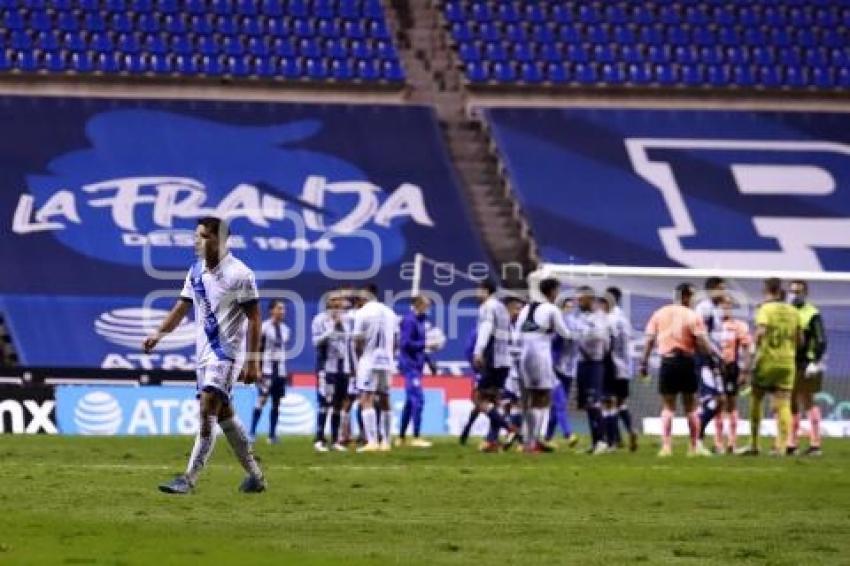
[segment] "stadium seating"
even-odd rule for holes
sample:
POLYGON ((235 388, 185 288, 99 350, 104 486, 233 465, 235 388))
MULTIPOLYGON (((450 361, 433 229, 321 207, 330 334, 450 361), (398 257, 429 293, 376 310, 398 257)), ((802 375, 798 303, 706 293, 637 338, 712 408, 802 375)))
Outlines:
POLYGON ((351 81, 402 84, 405 78, 379 0, 0 0, 0 71, 141 75, 275 78, 314 81, 351 81))
POLYGON ((471 85, 504 84, 549 85, 689 87, 836 90, 850 88, 850 4, 839 0, 658 0, 639 2, 584 1, 518 2, 514 0, 445 0, 443 14, 471 85))

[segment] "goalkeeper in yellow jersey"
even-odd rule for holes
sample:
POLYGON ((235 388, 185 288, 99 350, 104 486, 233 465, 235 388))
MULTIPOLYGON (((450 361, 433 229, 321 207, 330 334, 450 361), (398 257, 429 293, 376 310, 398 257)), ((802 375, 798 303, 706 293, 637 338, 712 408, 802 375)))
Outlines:
POLYGON ((754 359, 752 393, 750 408, 751 438, 750 446, 742 453, 746 455, 759 455, 759 429, 763 411, 762 402, 766 394, 771 394, 777 420, 777 454, 784 455, 788 443, 792 420, 790 403, 796 368, 796 351, 801 338, 799 315, 796 308, 786 303, 781 280, 774 278, 765 280, 764 289, 765 301, 759 307, 756 313, 756 353, 754 359))

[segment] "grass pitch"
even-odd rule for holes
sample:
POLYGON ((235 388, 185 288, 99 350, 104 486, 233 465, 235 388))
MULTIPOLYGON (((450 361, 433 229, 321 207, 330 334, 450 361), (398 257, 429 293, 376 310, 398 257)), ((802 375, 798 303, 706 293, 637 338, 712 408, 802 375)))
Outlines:
POLYGON ((269 482, 269 492, 256 496, 236 493, 243 474, 222 437, 194 495, 183 497, 162 495, 155 486, 183 469, 191 444, 191 438, 82 438, 1 436, 0 441, 0 564, 402 564, 406 565, 465 564, 690 564, 731 562, 757 564, 850 564, 850 441, 827 442, 826 456, 819 460, 727 457, 685 459, 682 445, 673 459, 659 460, 646 438, 641 451, 593 457, 564 451, 552 455, 480 454, 446 439, 430 450, 398 449, 388 454, 315 454, 307 438, 286 438, 280 446, 257 445, 269 482))

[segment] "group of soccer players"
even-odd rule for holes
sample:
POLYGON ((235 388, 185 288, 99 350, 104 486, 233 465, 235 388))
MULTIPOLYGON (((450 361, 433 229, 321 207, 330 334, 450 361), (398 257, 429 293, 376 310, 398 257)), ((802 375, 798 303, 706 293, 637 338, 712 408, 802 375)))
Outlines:
MULTIPOLYGON (((564 299, 557 278, 541 281, 538 300, 528 301, 517 295, 499 296, 495 284, 485 280, 477 287, 480 304, 475 332, 470 341, 469 356, 476 375, 474 407, 460 441, 465 443, 474 420, 485 414, 490 425, 482 451, 494 452, 516 446, 527 452, 549 452, 556 427, 560 427, 570 447, 577 443, 567 414, 572 383, 577 382, 577 407, 585 412, 591 439, 588 452, 601 455, 626 445, 619 426, 624 425, 630 450, 637 450, 637 437, 627 403, 632 372, 630 365, 631 322, 620 307, 621 290, 610 286, 603 295, 583 285, 564 299)), ((686 412, 690 434, 689 455, 709 455, 701 440, 710 421, 715 422, 714 453, 736 452, 738 388, 751 384, 751 443, 739 453, 758 455, 763 399, 769 395, 778 425, 774 454, 797 454, 800 417, 805 412, 810 424, 808 455, 820 455, 820 412, 813 400, 821 385, 826 339, 820 312, 807 300, 808 288, 804 281, 792 281, 786 290, 778 278, 764 281, 764 302, 757 307, 754 336, 745 321, 735 318, 735 304, 721 277, 706 280, 706 298, 692 309, 696 291, 690 283, 677 286, 673 302, 657 310, 649 319, 639 374, 647 377, 651 354, 657 349, 660 359, 658 380, 662 403, 662 445, 659 456, 672 454, 672 422, 679 396, 686 412)), ((285 308, 281 301, 271 302, 269 320, 262 322, 254 273, 226 249, 228 227, 219 218, 200 218, 195 233, 196 261, 189 270, 179 299, 158 329, 144 340, 142 347, 148 353, 194 308, 197 323, 197 371, 200 425, 185 473, 160 486, 163 493, 190 493, 212 452, 219 426, 247 474, 239 488, 245 493, 265 491, 265 478, 252 450, 263 405, 272 398, 269 441, 275 444, 280 401, 286 392, 285 345, 291 333, 284 322, 285 308), (258 398, 248 435, 232 408, 231 391, 236 379, 257 384, 258 398)), ((425 296, 414 297, 410 311, 402 318, 379 300, 377 288, 372 283, 359 289, 341 287, 328 294, 323 310, 311 322, 312 343, 316 350, 318 410, 314 446, 317 451, 345 451, 352 438, 350 419, 355 400, 361 440, 358 452, 388 451, 392 442, 391 378, 397 364, 405 379, 406 394, 399 439, 404 445, 408 426, 413 424, 413 447, 431 446, 420 437, 423 403, 422 377, 429 351, 440 348, 441 340, 430 335, 428 317, 430 302, 425 296), (330 445, 324 437, 329 415, 331 432, 330 445)))
POLYGON ((793 280, 786 289, 780 279, 772 278, 763 281, 763 300, 755 312, 755 332, 751 334, 747 322, 735 317, 735 304, 722 278, 712 277, 705 282, 705 298, 692 309, 696 291, 692 285, 683 283, 676 288, 674 301, 653 313, 645 332, 646 339, 640 373, 647 375, 650 355, 656 348, 659 356, 659 392, 662 397, 662 447, 658 456, 669 456, 672 452, 672 423, 678 396, 682 400, 690 434, 688 455, 701 456, 716 453, 737 453, 751 456, 760 454, 760 436, 765 397, 770 397, 777 424, 776 441, 770 452, 777 455, 797 455, 801 415, 804 411, 810 422, 809 445, 804 455, 818 456, 822 453, 820 429, 821 415, 813 397, 821 388, 824 370, 823 359, 827 345, 822 318, 817 308, 807 300, 808 286, 805 281, 793 280), (736 447, 738 392, 744 386, 750 387, 750 444, 740 449, 736 447), (700 442, 711 420, 715 423, 714 446, 710 451, 700 442))
POLYGON ((496 452, 516 445, 526 452, 551 452, 555 428, 560 427, 569 446, 575 446, 578 439, 572 432, 568 411, 569 399, 573 381, 577 384, 577 406, 586 413, 591 440, 588 452, 602 454, 625 446, 619 423, 624 424, 630 449, 637 450, 637 437, 627 403, 632 375, 629 352, 631 324, 619 305, 622 294, 615 286, 598 296, 591 287, 581 286, 569 297, 562 296, 559 280, 546 278, 539 285, 540 301, 526 301, 521 296, 512 294, 500 299, 493 284, 485 281, 479 285, 480 306, 477 326, 468 351, 476 375, 475 406, 461 435, 461 442, 465 444, 474 420, 481 414, 488 416, 490 427, 481 451, 496 452), (501 430, 506 432, 505 442, 499 443, 501 430))

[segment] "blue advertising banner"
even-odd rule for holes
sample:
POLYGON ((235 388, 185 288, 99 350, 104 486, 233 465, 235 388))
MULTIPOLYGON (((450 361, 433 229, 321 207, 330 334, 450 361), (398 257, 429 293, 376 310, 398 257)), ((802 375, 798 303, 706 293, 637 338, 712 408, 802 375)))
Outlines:
MULTIPOLYGON (((56 421, 60 435, 149 435, 194 434, 198 431, 198 404, 195 398, 195 388, 186 386, 154 386, 144 387, 122 386, 57 386, 56 391, 56 421)), ((281 402, 277 433, 283 435, 305 435, 314 433, 317 407, 315 388, 305 387, 292 387, 281 402)), ((430 435, 442 435, 448 432, 446 401, 444 391, 437 389, 426 389, 422 433, 430 435)), ((233 400, 237 415, 246 424, 250 422, 256 394, 254 387, 238 386, 234 389, 233 400)), ((404 400, 404 389, 394 388, 391 393, 394 428, 396 430, 404 400)), ((258 425, 258 433, 266 434, 269 430, 268 406, 258 425)))
MULTIPOLYGON (((263 297, 285 299, 299 317, 291 323, 295 335, 304 335, 322 293, 341 283, 376 282, 383 291, 410 291, 413 255, 420 251, 460 269, 486 261, 470 221, 431 108, 411 106, 321 105, 218 102, 0 97, 0 211, 0 262, 13 270, 14 277, 0 277, 0 296, 24 365, 110 367, 103 361, 117 339, 127 351, 149 325, 138 322, 143 309, 155 308, 154 319, 170 307, 193 260, 193 233, 197 218, 211 214, 231 220, 230 250, 255 271, 263 297), (151 307, 151 293, 161 302, 151 307), (29 311, 40 316, 27 321, 29 311)), ((291 369, 312 370, 312 348, 304 347, 291 360, 291 369)), ((461 344, 451 341, 443 356, 462 360, 461 344)), ((191 352, 176 347, 187 343, 182 335, 172 341, 173 351, 187 359, 191 352)), ((443 280, 439 291, 450 292, 468 284, 443 280)), ((149 363, 162 368, 166 353, 149 363)), ((465 336, 470 322, 463 322, 459 334, 465 336)))
POLYGON ((850 113, 667 110, 491 108, 485 112, 515 190, 528 217, 545 261, 557 263, 703 267, 709 268, 850 271, 850 113))

